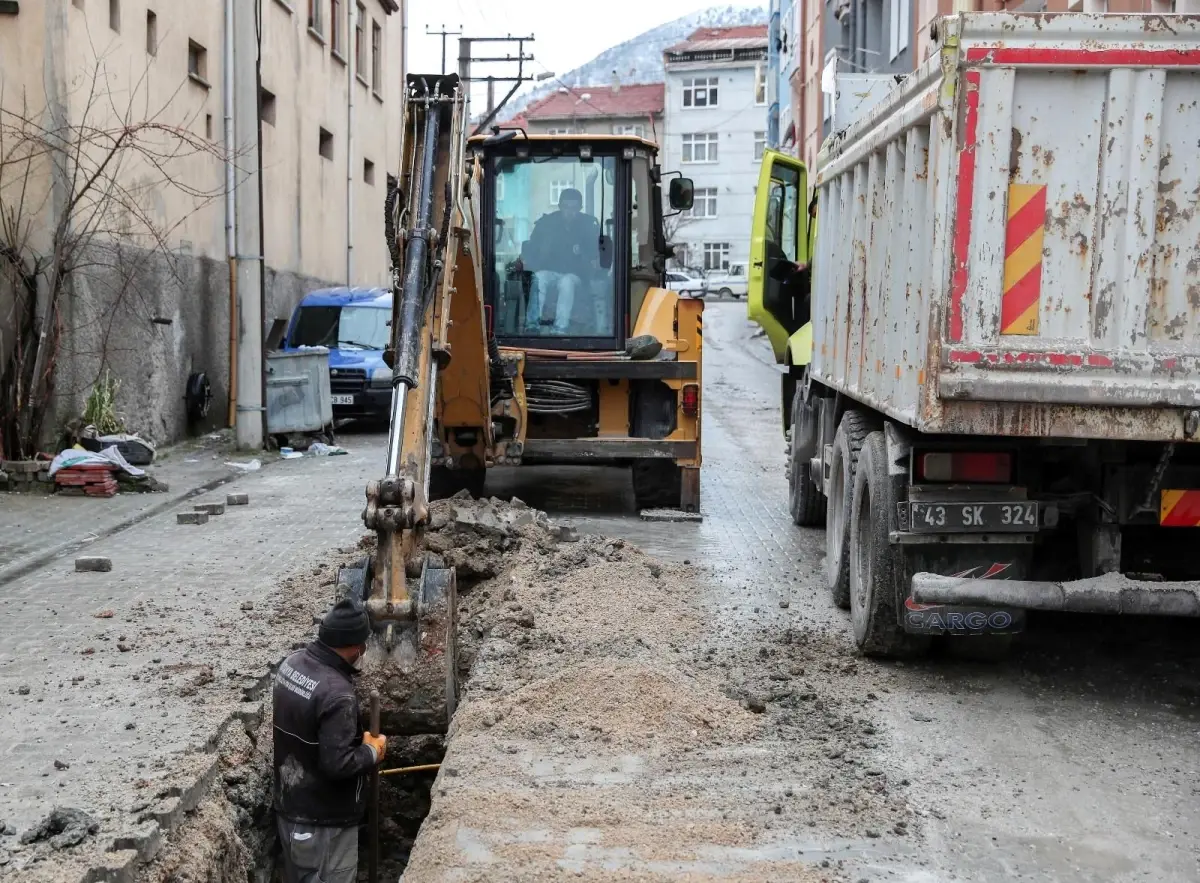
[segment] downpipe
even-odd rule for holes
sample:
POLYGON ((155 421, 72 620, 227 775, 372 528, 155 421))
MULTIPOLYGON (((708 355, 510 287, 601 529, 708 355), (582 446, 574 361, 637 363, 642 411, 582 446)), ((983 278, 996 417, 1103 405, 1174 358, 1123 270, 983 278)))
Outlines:
POLYGON ((229 279, 229 379, 227 423, 230 428, 236 427, 238 389, 238 303, 236 225, 236 187, 234 157, 236 151, 234 121, 233 71, 234 63, 234 0, 224 0, 224 29, 223 90, 225 158, 225 229, 227 260, 229 279))

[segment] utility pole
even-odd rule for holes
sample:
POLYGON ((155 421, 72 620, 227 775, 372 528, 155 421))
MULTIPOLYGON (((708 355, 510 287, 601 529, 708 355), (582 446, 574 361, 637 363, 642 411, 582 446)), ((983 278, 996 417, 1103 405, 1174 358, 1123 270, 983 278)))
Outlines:
POLYGON ((534 55, 525 53, 525 44, 534 42, 534 36, 516 37, 510 35, 503 37, 462 37, 459 42, 459 74, 468 98, 468 119, 470 118, 469 105, 470 88, 472 83, 472 64, 517 64, 516 76, 493 76, 479 77, 488 83, 487 115, 474 130, 474 135, 482 132, 519 89, 522 83, 530 81, 534 78, 524 72, 525 62, 534 61, 534 55), (475 43, 517 43, 516 56, 510 52, 502 56, 473 56, 475 43), (514 84, 497 106, 495 102, 494 85, 501 82, 514 84))
POLYGON ((454 31, 449 31, 445 29, 444 23, 441 31, 431 31, 426 25, 426 34, 430 36, 441 36, 441 72, 444 76, 446 72, 446 41, 448 36, 457 36, 462 34, 461 25, 460 30, 454 31))
POLYGON ((238 448, 262 449, 265 436, 262 288, 261 192, 259 188, 259 105, 257 64, 259 50, 258 3, 235 3, 233 24, 234 68, 234 129, 238 140, 236 164, 241 175, 237 185, 235 242, 238 310, 238 394, 235 431, 238 448))

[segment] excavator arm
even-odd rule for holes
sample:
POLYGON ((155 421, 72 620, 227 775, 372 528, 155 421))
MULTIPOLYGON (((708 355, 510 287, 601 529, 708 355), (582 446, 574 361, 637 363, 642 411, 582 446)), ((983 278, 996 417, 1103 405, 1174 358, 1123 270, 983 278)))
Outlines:
POLYGON ((440 424, 434 425, 442 389, 455 394, 456 420, 482 436, 484 446, 490 448, 492 425, 489 412, 490 360, 482 290, 478 228, 473 199, 478 170, 467 167, 465 97, 457 75, 407 77, 400 176, 390 179, 384 222, 392 259, 393 305, 390 346, 384 357, 392 372, 393 393, 384 477, 368 483, 364 523, 377 534, 376 550, 363 576, 363 592, 375 633, 363 666, 373 687, 381 692, 384 731, 395 733, 446 732, 459 695, 456 659, 456 584, 454 570, 424 548, 433 450, 440 424))

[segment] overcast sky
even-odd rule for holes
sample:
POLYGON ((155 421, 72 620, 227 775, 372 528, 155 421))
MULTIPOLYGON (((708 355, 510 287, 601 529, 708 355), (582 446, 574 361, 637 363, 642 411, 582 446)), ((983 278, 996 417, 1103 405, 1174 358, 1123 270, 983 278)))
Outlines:
MULTIPOLYGON (((537 41, 529 48, 536 60, 530 67, 538 74, 548 70, 560 75, 590 60, 606 49, 654 27, 693 12, 715 5, 756 6, 755 0, 603 0, 595 4, 574 4, 567 0, 409 0, 409 72, 439 71, 441 63, 441 37, 426 35, 426 30, 463 30, 466 36, 535 36, 537 41)), ((453 72, 456 68, 458 36, 447 38, 447 69, 453 72)), ((498 76, 509 75, 494 66, 490 72, 498 76)))

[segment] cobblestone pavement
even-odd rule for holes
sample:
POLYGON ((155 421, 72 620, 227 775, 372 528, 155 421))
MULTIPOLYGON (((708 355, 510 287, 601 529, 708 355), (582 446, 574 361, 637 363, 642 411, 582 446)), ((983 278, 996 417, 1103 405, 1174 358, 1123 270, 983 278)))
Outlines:
POLYGON ((56 562, 2 587, 0 613, 0 733, 0 819, 20 832, 44 816, 52 805, 79 806, 99 815, 107 830, 157 794, 134 783, 141 778, 161 781, 193 759, 231 709, 204 701, 205 680, 258 678, 287 648, 292 638, 274 632, 265 620, 282 577, 320 562, 332 548, 354 543, 363 532, 361 520, 365 483, 382 469, 384 439, 378 435, 342 438, 349 455, 283 461, 90 545, 87 553, 112 557, 111 573, 74 573, 72 560, 56 562), (178 525, 174 514, 201 502, 221 502, 233 490, 250 494, 249 506, 229 508, 202 526, 178 525), (194 658, 197 638, 203 636, 212 645, 228 647, 228 658, 194 658))
POLYGON ((183 498, 193 491, 238 474, 224 463, 229 460, 242 461, 250 459, 230 453, 226 433, 185 442, 162 451, 147 471, 169 489, 162 493, 120 493, 113 497, 95 499, 63 496, 46 492, 0 492, 0 585, 36 567, 48 557, 68 554, 71 549, 91 542, 183 498))

